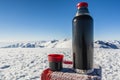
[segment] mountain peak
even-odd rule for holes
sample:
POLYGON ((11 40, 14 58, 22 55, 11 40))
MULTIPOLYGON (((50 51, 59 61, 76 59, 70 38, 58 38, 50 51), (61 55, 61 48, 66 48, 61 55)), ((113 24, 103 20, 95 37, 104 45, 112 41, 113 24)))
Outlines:
MULTIPOLYGON (((14 43, 10 43, 7 45, 5 45, 1 47, 4 48, 72 48, 72 40, 67 38, 60 40, 43 41, 35 41, 29 42, 31 41, 27 42, 22 42, 14 43)), ((94 47, 96 48, 100 48, 115 49, 120 49, 120 41, 119 40, 107 41, 100 40, 96 40, 95 42, 94 40, 94 47)), ((3 43, 1 44, 3 45, 3 43)))

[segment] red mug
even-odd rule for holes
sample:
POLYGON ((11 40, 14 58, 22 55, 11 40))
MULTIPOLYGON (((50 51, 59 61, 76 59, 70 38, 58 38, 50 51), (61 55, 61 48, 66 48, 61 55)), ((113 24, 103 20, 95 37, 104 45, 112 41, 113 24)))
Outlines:
POLYGON ((63 57, 65 57, 61 54, 49 54, 48 57, 49 64, 49 68, 53 71, 60 71, 62 68, 63 57))

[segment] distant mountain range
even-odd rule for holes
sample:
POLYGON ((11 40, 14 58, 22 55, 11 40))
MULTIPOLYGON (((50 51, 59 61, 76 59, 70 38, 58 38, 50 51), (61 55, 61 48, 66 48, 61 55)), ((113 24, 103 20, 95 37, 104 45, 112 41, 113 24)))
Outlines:
MULTIPOLYGON (((12 43, 14 42, 10 43, 4 43, 0 42, 0 47, 3 48, 72 48, 72 40, 70 39, 65 39, 61 40, 57 40, 45 41, 33 41, 29 42, 31 41, 27 42, 16 42, 12 43)), ((94 47, 96 48, 100 48, 115 49, 120 49, 120 41, 116 40, 111 41, 107 41, 97 40, 98 41, 94 41, 94 47)))

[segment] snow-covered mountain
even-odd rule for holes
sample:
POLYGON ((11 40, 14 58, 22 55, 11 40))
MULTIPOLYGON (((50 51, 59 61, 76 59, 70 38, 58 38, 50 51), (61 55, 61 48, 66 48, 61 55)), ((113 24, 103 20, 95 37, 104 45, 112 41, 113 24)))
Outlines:
POLYGON ((97 48, 102 48, 115 49, 120 49, 120 41, 116 40, 112 41, 106 41, 98 40, 94 42, 94 47, 97 48))
MULTIPOLYGON (((72 40, 70 39, 64 39, 62 40, 58 40, 44 41, 39 41, 25 42, 20 42, 12 43, 8 43, 8 46, 7 44, 3 46, 4 45, 0 46, 2 48, 72 48, 72 40)), ((95 42, 94 40, 94 47, 96 48, 100 48, 115 49, 120 49, 120 41, 117 40, 109 41, 96 40, 95 42)), ((0 43, 0 45, 2 44, 4 43, 0 43)))
POLYGON ((27 42, 16 42, 12 43, 14 42, 8 44, 7 46, 4 42, 5 45, 5 47, 1 41, 0 45, 2 44, 2 46, 0 46, 2 49, 3 48, 71 48, 72 44, 72 41, 69 39, 64 39, 62 40, 58 40, 44 41, 33 41, 29 42, 31 41, 27 42))

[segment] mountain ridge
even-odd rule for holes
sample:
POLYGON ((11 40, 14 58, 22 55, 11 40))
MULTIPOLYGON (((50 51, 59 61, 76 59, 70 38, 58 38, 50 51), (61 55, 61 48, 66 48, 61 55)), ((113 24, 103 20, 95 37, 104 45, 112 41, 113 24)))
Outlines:
MULTIPOLYGON (((9 43, 7 46, 7 44, 0 47, 3 48, 72 48, 72 40, 70 39, 64 39, 62 40, 58 40, 44 41, 30 41, 32 42, 28 41, 29 42, 25 41, 27 42, 23 42, 9 43)), ((104 41, 106 40, 97 40, 95 41, 94 42, 94 48, 100 48, 115 49, 120 49, 120 40, 110 40, 112 41, 108 40, 104 41)))

